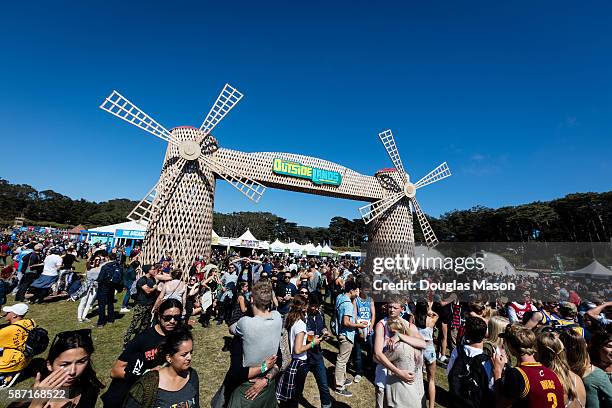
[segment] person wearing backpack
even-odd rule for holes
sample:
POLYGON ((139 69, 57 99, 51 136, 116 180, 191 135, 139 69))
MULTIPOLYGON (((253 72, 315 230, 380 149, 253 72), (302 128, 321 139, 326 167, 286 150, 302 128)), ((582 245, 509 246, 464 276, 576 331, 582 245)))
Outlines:
POLYGON ((336 393, 349 398, 353 395, 345 388, 354 382, 346 378, 347 363, 350 358, 355 338, 355 330, 367 328, 370 323, 356 321, 354 307, 352 302, 359 294, 359 289, 357 285, 354 281, 347 281, 344 287, 344 293, 338 296, 336 300, 335 311, 336 320, 333 325, 332 329, 338 337, 339 349, 334 373, 336 385, 336 393))
POLYGON ((98 279, 98 290, 97 294, 98 308, 98 319, 97 326, 98 328, 102 327, 107 323, 114 323, 114 299, 115 289, 120 285, 122 285, 123 273, 123 268, 117 259, 117 255, 114 251, 109 254, 109 260, 106 264, 102 265, 98 279), (109 313, 106 314, 106 308, 109 313))
POLYGON ((0 328, 0 348, 2 351, 0 355, 0 387, 8 385, 16 375, 28 366, 33 356, 27 357, 25 351, 26 341, 31 330, 35 328, 36 324, 33 320, 24 318, 28 311, 28 305, 23 303, 18 303, 12 306, 6 306, 1 309, 6 313, 6 319, 10 325, 0 328))
POLYGON ((490 356, 484 352, 483 344, 487 331, 487 323, 479 317, 468 316, 465 323, 464 340, 465 344, 459 345, 452 352, 447 368, 451 408, 468 408, 489 407, 494 405, 493 394, 493 366, 490 356))

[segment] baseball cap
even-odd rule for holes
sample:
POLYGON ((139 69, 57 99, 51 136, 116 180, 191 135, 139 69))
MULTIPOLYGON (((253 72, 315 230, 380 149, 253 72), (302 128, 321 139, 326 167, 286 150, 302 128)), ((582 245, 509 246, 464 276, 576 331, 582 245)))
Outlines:
POLYGON ((28 312, 29 308, 27 304, 23 303, 18 303, 11 306, 4 306, 2 309, 3 312, 7 313, 11 312, 15 314, 20 316, 24 316, 28 312))
POLYGON ((564 301, 562 302, 560 302, 559 307, 561 309, 575 314, 576 312, 577 314, 577 309, 576 305, 570 302, 564 301))

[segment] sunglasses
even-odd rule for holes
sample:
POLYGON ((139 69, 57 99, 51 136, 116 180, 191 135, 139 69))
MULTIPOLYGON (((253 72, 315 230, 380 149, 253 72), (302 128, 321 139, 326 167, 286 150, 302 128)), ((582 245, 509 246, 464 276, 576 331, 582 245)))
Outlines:
POLYGON ((54 338, 51 344, 51 348, 53 348, 54 344, 59 340, 64 340, 72 336, 78 336, 87 338, 91 340, 91 336, 92 330, 90 329, 78 329, 80 330, 66 331, 57 333, 54 338))
POLYGON ((304 295, 308 295, 309 292, 307 291, 300 291, 300 294, 304 295))
POLYGON ((175 321, 179 322, 183 319, 181 315, 162 315, 161 318, 164 322, 169 322, 174 319, 175 321))

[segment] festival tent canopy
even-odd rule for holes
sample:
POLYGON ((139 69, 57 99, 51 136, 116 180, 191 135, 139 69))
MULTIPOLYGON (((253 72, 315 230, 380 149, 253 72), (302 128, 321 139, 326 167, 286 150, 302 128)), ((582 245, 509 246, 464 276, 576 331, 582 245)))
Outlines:
POLYGON ((303 247, 303 251, 305 251, 307 256, 308 255, 314 256, 319 255, 319 251, 316 248, 312 243, 308 243, 303 247))
POLYGON ((258 248, 259 246, 259 240, 256 239, 250 231, 248 228, 242 235, 235 240, 232 240, 231 246, 235 246, 251 248, 258 248))
POLYGON ((71 235, 79 235, 81 231, 87 229, 82 225, 80 224, 70 229, 66 232, 71 235))
POLYGON ((259 241, 259 244, 258 249, 268 250, 270 249, 270 245, 269 241, 259 241))
POLYGON ((336 250, 335 252, 330 246, 326 244, 321 250, 320 252, 323 256, 327 255, 331 255, 336 254, 336 250))
POLYGON ((319 243, 315 248, 319 255, 320 253, 321 255, 321 253, 323 249, 323 248, 319 243))
POLYGON ((280 253, 284 252, 287 245, 277 239, 271 244, 270 245, 270 251, 276 253, 280 253))
POLYGON ((220 238, 218 234, 213 230, 212 229, 211 238, 211 245, 220 245, 220 238))
POLYGON ((290 242, 292 243, 287 244, 287 248, 288 248, 290 253, 293 254, 301 254, 303 249, 302 245, 299 244, 294 241, 290 242))
POLYGON ((93 228, 86 231, 99 232, 114 233, 118 230, 129 230, 146 231, 146 223, 138 223, 134 221, 125 222, 106 226, 104 226, 93 228))
MULTIPOLYGON (((515 275, 516 271, 514 267, 507 259, 500 255, 494 253, 482 251, 478 254, 482 253, 483 257, 482 263, 484 264, 484 268, 485 272, 490 274, 505 275, 515 275)), ((470 256, 475 259, 478 257, 476 253, 470 256)))
POLYGON ((606 279, 612 277, 612 271, 604 266, 596 260, 585 267, 576 271, 568 272, 569 275, 576 276, 587 277, 599 279, 606 279))
POLYGON ((346 251, 346 252, 339 253, 338 255, 342 257, 359 258, 363 257, 361 252, 350 251, 346 251))

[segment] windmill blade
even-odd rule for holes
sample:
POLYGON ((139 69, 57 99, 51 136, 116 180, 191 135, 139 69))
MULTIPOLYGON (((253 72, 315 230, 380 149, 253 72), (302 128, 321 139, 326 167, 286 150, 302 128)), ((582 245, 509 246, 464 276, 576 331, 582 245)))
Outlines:
POLYGON ((172 168, 167 172, 160 179, 147 194, 130 213, 127 218, 138 223, 147 222, 149 226, 155 213, 160 214, 165 208, 176 187, 178 180, 187 161, 183 158, 179 158, 172 168))
POLYGON ((416 199, 417 198, 412 198, 411 201, 417 215, 419 223, 425 239, 426 243, 429 248, 433 248, 438 244, 438 240, 426 217, 424 213, 421 209, 416 199))
POLYGON ((134 125, 163 140, 178 145, 178 141, 173 137, 169 131, 120 94, 114 90, 103 102, 99 107, 102 109, 133 125, 134 125))
POLYGON ((216 161, 209 156, 202 154, 199 158, 203 166, 207 167, 229 183, 248 198, 256 203, 258 203, 260 199, 266 190, 265 186, 247 177, 239 175, 233 170, 222 164, 216 161))
POLYGON ((415 185, 417 189, 433 183, 439 181, 452 175, 450 170, 446 162, 444 162, 418 181, 415 185))
POLYGON ((216 100, 201 126, 200 130, 204 135, 201 141, 204 141, 208 135, 217 125, 242 98, 244 95, 227 83, 216 100))
POLYGON ((399 173, 404 183, 408 181, 406 177, 406 172, 404 168, 392 133, 390 129, 377 134, 380 139, 396 169, 399 173))
POLYGON ((359 210, 364 221, 367 224, 374 220, 386 211, 392 206, 405 196, 405 192, 399 192, 382 199, 359 208, 359 210))
POLYGON ((149 191, 146 195, 136 206, 128 215, 127 218, 140 224, 144 222, 149 223, 152 218, 154 210, 158 208, 154 205, 154 201, 157 195, 158 181, 149 191))

